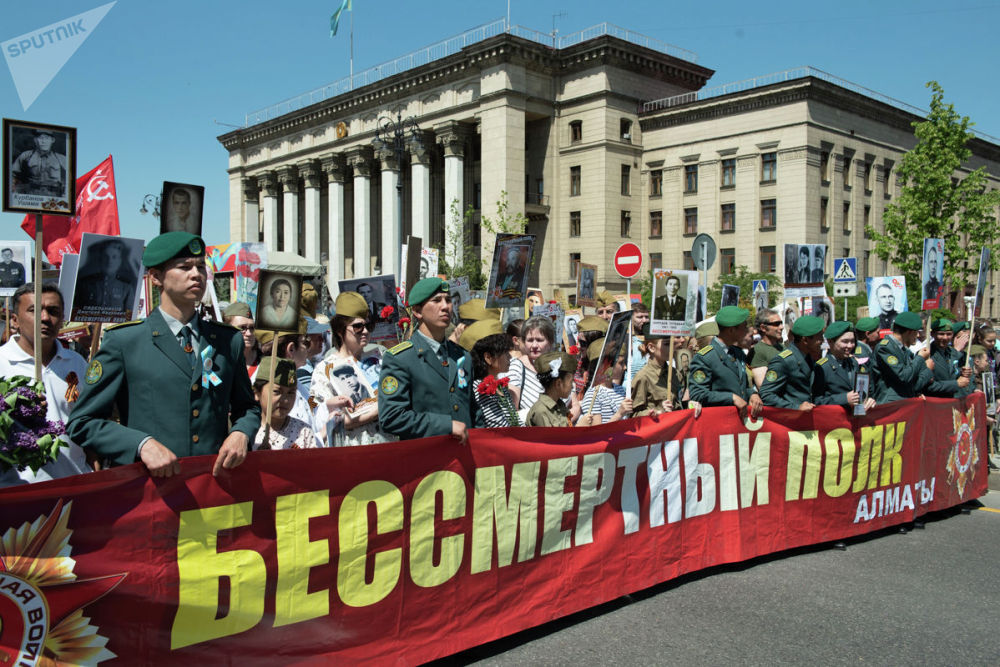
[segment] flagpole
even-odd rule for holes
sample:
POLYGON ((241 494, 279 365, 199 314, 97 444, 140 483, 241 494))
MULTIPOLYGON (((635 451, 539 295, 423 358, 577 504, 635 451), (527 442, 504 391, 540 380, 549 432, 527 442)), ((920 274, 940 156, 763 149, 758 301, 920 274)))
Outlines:
POLYGON ((43 215, 39 213, 35 215, 35 231, 34 284, 34 311, 33 324, 34 340, 33 344, 34 352, 34 375, 36 383, 41 381, 41 366, 42 356, 41 333, 41 323, 42 273, 43 222, 43 215))
POLYGON ((353 9, 351 9, 350 14, 351 14, 350 25, 350 67, 351 85, 350 87, 353 91, 353 73, 354 75, 353 66, 353 9))

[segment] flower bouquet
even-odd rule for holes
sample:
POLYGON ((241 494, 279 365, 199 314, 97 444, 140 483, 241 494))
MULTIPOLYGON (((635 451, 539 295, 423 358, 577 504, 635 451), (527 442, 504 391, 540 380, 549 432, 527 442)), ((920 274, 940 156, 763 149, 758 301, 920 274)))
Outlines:
POLYGON ((43 384, 21 375, 0 379, 0 473, 13 469, 22 471, 29 466, 35 473, 46 464, 56 459, 60 448, 69 444, 60 437, 65 433, 64 423, 48 421, 46 417, 45 392, 43 384))
POLYGON ((505 416, 509 426, 520 426, 522 425, 514 408, 508 388, 509 382, 508 378, 498 378, 492 375, 487 375, 480 382, 477 388, 478 393, 482 395, 495 396, 505 416))

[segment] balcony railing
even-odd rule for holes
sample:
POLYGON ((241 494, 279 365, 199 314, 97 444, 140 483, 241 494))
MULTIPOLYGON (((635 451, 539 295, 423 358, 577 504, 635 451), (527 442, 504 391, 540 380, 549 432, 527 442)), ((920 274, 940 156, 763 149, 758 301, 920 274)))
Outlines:
POLYGON ((531 193, 527 193, 525 202, 530 205, 549 206, 549 196, 541 193, 531 193))

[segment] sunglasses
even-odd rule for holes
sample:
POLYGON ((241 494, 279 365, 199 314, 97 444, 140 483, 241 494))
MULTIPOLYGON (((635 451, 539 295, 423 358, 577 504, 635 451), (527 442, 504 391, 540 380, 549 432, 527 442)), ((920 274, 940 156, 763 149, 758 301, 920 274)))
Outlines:
POLYGON ((761 323, 764 325, 767 326, 780 326, 784 323, 780 320, 775 321, 761 323))
POLYGON ((369 329, 369 324, 366 322, 361 322, 359 323, 352 324, 348 327, 356 334, 360 334, 364 331, 369 329))

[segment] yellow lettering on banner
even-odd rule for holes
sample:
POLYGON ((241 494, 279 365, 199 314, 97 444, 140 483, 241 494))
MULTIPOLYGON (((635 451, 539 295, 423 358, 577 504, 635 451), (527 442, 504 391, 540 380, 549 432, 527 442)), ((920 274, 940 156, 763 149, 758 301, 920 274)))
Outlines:
POLYGON ((901 481, 902 463, 901 452, 905 432, 906 422, 900 422, 895 425, 895 437, 892 443, 888 437, 886 439, 881 470, 881 474, 880 485, 885 486, 891 484, 897 484, 901 481))
POLYGON ((544 496, 543 530, 541 554, 546 555, 572 546, 571 531, 562 529, 563 517, 565 513, 573 509, 575 497, 573 493, 565 493, 565 479, 577 473, 577 456, 548 460, 544 496))
POLYGON ((217 552, 218 532, 249 525, 252 520, 253 502, 247 502, 186 511, 180 513, 177 542, 177 560, 179 580, 178 607, 171 631, 171 650, 247 631, 263 618, 267 573, 263 557, 255 551, 243 549, 217 552), (230 581, 229 610, 225 617, 216 619, 221 580, 224 576, 230 581))
POLYGON ((402 529, 404 510, 403 497, 398 488, 387 481, 373 480, 356 485, 345 497, 341 505, 338 521, 340 556, 338 566, 337 587, 341 600, 350 607, 362 607, 374 604, 385 598, 397 584, 401 570, 402 548, 389 549, 374 554, 374 572, 371 584, 366 581, 365 574, 368 555, 368 504, 374 504, 376 512, 375 535, 382 535, 402 529))
POLYGON ((580 496, 574 539, 577 546, 592 543, 593 539, 593 517, 594 509, 608 500, 614 488, 616 464, 615 458, 612 454, 605 452, 584 455, 581 475, 580 496))
POLYGON ((786 474, 786 501, 802 499, 813 499, 817 497, 822 453, 817 430, 803 432, 793 431, 789 433, 788 467, 786 474), (805 466, 805 472, 803 476, 803 462, 805 466))
POLYGON ((541 461, 513 464, 509 497, 507 490, 504 466, 477 468, 475 482, 471 566, 472 574, 491 570, 495 528, 498 568, 512 564, 515 541, 518 545, 518 563, 534 558, 536 548, 538 511, 538 486, 541 461))
POLYGON ((879 458, 881 457, 880 451, 884 428, 883 425, 863 426, 861 433, 861 447, 857 457, 858 465, 857 473, 851 493, 863 492, 868 484, 870 461, 872 457, 872 452, 877 450, 879 458))
POLYGON ((751 450, 749 438, 750 433, 739 433, 739 460, 740 482, 740 496, 741 508, 752 506, 755 493, 758 505, 766 505, 769 501, 769 494, 770 444, 771 434, 766 432, 758 432, 754 440, 754 445, 751 450))
MULTIPOLYGON (((878 440, 872 442, 872 446, 869 469, 868 486, 869 491, 878 487, 879 473, 881 466, 883 447, 883 441, 880 437, 878 440)), ((895 428, 895 424, 887 424, 884 429, 884 441, 890 443, 893 441, 895 428)))
POLYGON ((310 540, 309 521, 312 517, 327 516, 330 511, 329 490, 321 490, 278 497, 276 501, 275 520, 278 575, 276 594, 274 627, 283 626, 327 615, 329 611, 329 591, 325 589, 309 593, 308 589, 310 568, 329 563, 329 543, 327 539, 310 540))
POLYGON ((456 574, 461 565, 464 548, 464 534, 441 538, 440 561, 436 567, 433 562, 435 531, 436 500, 439 493, 442 499, 442 520, 456 519, 465 515, 466 503, 466 488, 464 479, 455 472, 445 470, 432 473, 421 480, 414 492, 411 504, 409 565, 411 578, 416 585, 423 587, 431 587, 443 584, 456 574))
POLYGON ((856 448, 852 431, 843 428, 830 431, 825 438, 824 477, 823 482, 825 494, 830 497, 839 497, 845 494, 851 486, 856 448))

